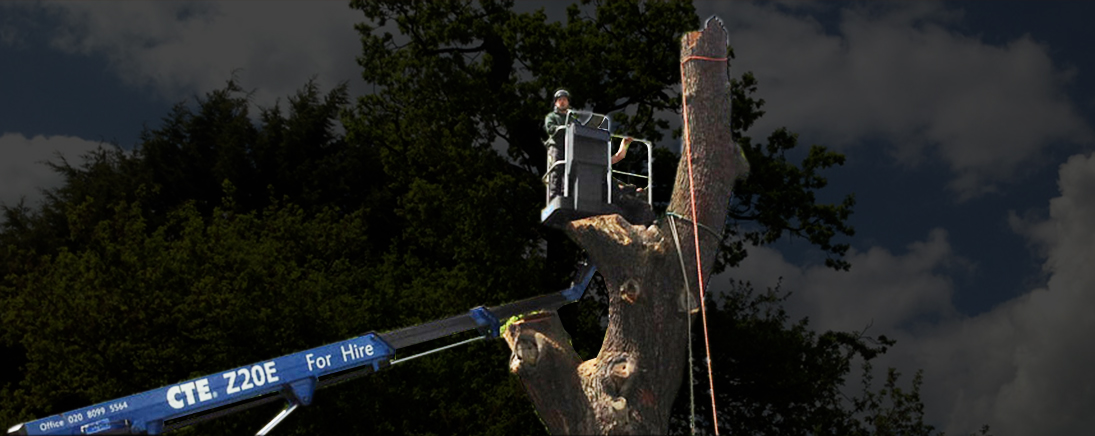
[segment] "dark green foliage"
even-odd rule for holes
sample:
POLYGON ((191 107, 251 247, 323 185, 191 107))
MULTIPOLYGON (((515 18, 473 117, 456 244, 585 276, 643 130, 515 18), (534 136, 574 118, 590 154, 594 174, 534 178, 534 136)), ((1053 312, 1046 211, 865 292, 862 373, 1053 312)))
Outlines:
MULTIPOLYGON (((355 2, 351 4, 363 14, 361 72, 375 92, 352 100, 342 85, 325 93, 309 82, 283 105, 256 110, 234 80, 190 104, 180 103, 129 152, 105 146, 79 162, 53 164, 66 183, 47 193, 43 207, 5 206, 0 239, 0 400, 0 423, 19 422, 361 334, 391 329, 559 289, 566 283, 581 253, 558 232, 539 226, 544 156, 540 123, 556 87, 570 88, 575 106, 611 114, 623 133, 659 140, 671 132, 664 112, 678 110, 679 35, 700 26, 690 3, 604 1, 568 7, 564 22, 548 22, 544 12, 515 13, 510 2, 355 2)), ((521 387, 506 371, 507 348, 501 342, 483 343, 421 359, 318 393, 315 405, 295 413, 278 431, 288 434, 531 434, 542 429, 521 387)), ((839 234, 850 235, 851 199, 838 206, 816 204, 813 193, 826 185, 820 171, 842 163, 843 156, 815 147, 799 165, 783 157, 796 146, 794 135, 780 129, 763 147, 742 135, 762 113, 750 73, 732 81, 735 100, 732 127, 753 166, 753 176, 737 188, 721 265, 734 265, 746 255, 744 243, 767 244, 786 234, 804 237, 833 256, 837 268, 847 247, 832 240, 839 234)), ((755 338, 755 348, 772 341, 783 345, 727 373, 740 388, 726 390, 744 417, 771 406, 787 415, 786 432, 812 422, 837 422, 834 389, 842 383, 849 358, 877 351, 854 334, 815 334, 802 325, 786 326, 771 310, 776 300, 726 301, 718 322, 755 338), (785 365, 795 356, 810 359, 803 376, 762 387, 765 365, 785 365), (801 406, 810 397, 824 405, 801 406)), ((595 356, 603 337, 604 288, 562 312, 581 356, 595 356)), ((191 434, 237 434, 256 431, 278 408, 269 406, 193 428, 191 434)), ((667 199, 678 158, 661 147, 656 150, 656 195, 667 199)), ((715 359, 737 359, 733 345, 715 359)))
MULTIPOLYGON (((854 236, 854 228, 846 224, 855 204, 854 194, 847 194, 839 204, 818 203, 816 196, 817 191, 827 186, 827 180, 820 171, 845 164, 845 156, 814 144, 798 164, 790 160, 787 154, 797 152, 798 136, 782 127, 769 135, 766 144, 756 143, 746 133, 763 113, 764 100, 751 97, 757 90, 758 82, 750 71, 730 80, 732 100, 731 133, 736 142, 743 150, 750 164, 750 175, 736 184, 728 210, 723 242, 716 265, 716 273, 738 265, 748 254, 747 245, 756 246, 770 244, 786 237, 804 238, 826 254, 826 266, 845 271, 851 266, 843 257, 850 245, 835 240, 839 235, 854 236)), ((664 176, 675 174, 679 158, 668 150, 655 149, 655 210, 664 211, 671 197, 673 178, 664 176)))
POLYGON ((796 148, 798 135, 781 128, 770 134, 767 139, 767 145, 753 144, 752 139, 744 134, 764 112, 762 108, 765 101, 751 97, 757 91, 757 81, 751 72, 745 72, 741 78, 731 80, 732 105, 732 134, 738 145, 742 147, 751 165, 751 176, 735 189, 733 202, 730 207, 726 237, 731 243, 722 250, 719 263, 734 266, 747 255, 743 241, 756 245, 775 242, 785 234, 804 238, 827 253, 826 266, 846 271, 851 265, 842 258, 849 248, 847 243, 834 243, 833 238, 839 234, 854 236, 854 229, 846 223, 855 203, 854 194, 848 194, 840 204, 818 204, 814 192, 827 186, 827 180, 817 172, 845 163, 845 157, 822 146, 812 145, 803 161, 797 165, 789 161, 786 154, 796 148), (751 222, 759 224, 760 229, 741 230, 738 225, 751 222))
POLYGON ((360 213, 340 216, 328 210, 309 220, 297 206, 273 206, 262 213, 234 214, 218 207, 211 218, 203 218, 191 202, 168 214, 164 225, 151 231, 138 203, 119 202, 112 205, 113 216, 82 230, 78 223, 92 211, 90 200, 67 211, 74 229, 87 233, 86 246, 77 252, 62 247, 56 255, 41 257, 41 266, 26 274, 9 276, 5 288, 20 290, 5 301, 15 316, 5 318, 5 328, 20 332, 19 342, 26 350, 28 363, 11 404, 19 404, 22 412, 41 416, 116 397, 300 349, 341 338, 361 328, 362 314, 379 314, 381 310, 365 311, 367 302, 350 296, 367 292, 369 258, 361 247, 366 241, 360 213))
POLYGON ((410 133, 407 127, 421 116, 438 131, 458 131, 470 140, 463 145, 484 148, 498 146, 522 167, 542 172, 546 163, 541 120, 551 107, 551 96, 558 87, 570 89, 572 105, 610 114, 631 133, 658 140, 669 123, 654 116, 656 110, 676 110, 680 100, 670 89, 678 80, 678 37, 699 25, 691 5, 684 2, 598 2, 593 13, 571 4, 565 22, 548 22, 544 11, 523 14, 512 11, 512 1, 473 2, 352 1, 352 6, 361 10, 370 21, 359 25, 365 53, 359 58, 365 82, 377 84, 379 93, 359 99, 359 109, 370 122, 376 117, 387 117, 390 126, 375 133, 392 136, 410 133), (624 115, 625 108, 638 110, 634 114, 624 115))
MULTIPOLYGON (((875 392, 870 362, 896 343, 884 336, 873 338, 854 332, 814 332, 806 319, 791 321, 782 306, 791 293, 782 293, 778 288, 756 293, 748 283, 735 283, 729 293, 708 301, 707 307, 719 425, 721 433, 737 435, 870 435, 939 436, 943 434, 924 423, 923 404, 919 396, 921 376, 918 371, 908 391, 899 386, 897 370, 890 368, 886 383, 875 392), (846 389, 847 376, 856 365, 863 367, 862 392, 852 397, 846 389)), ((712 434, 708 375, 704 357, 702 324, 696 321, 693 327, 693 372, 697 434, 712 434)), ((674 434, 689 434, 690 392, 686 377, 674 404, 670 431, 674 434)), ((987 425, 980 434, 987 434, 987 425)))
MULTIPOLYGON (((433 168, 407 167, 380 147, 347 141, 333 129, 346 98, 341 86, 323 97, 312 83, 291 99, 289 112, 268 108, 256 122, 246 117, 249 104, 239 88, 232 82, 199 100, 194 110, 180 104, 132 153, 107 148, 88 155, 82 165, 55 164, 67 182, 49 194, 43 208, 9 207, 0 237, 5 278, 0 287, 4 309, 0 343, 6 351, 0 420, 15 423, 372 331, 387 330, 539 292, 534 199, 538 193, 500 169, 509 166, 488 151, 446 146, 415 162, 433 168), (498 218, 509 226, 482 226, 498 218)), ((415 361, 367 382, 332 388, 318 396, 319 406, 299 415, 312 417, 295 430, 298 434, 391 433, 396 429, 432 434, 491 432, 509 435, 538 424, 521 391, 508 377, 501 343, 461 351, 465 364, 453 368, 451 359, 415 361), (423 420, 419 406, 439 411, 437 419, 423 420), (361 420, 360 410, 376 410, 378 419, 361 420), (480 418, 488 413, 496 419, 484 428, 480 418), (436 382, 424 384, 422 374, 429 374, 436 382), (451 408, 453 398, 468 407, 451 408)), ((195 428, 199 434, 236 434, 255 430, 277 410, 263 408, 195 428)))
MULTIPOLYGON (((853 333, 835 332, 817 333, 809 329, 806 319, 790 324, 781 306, 789 295, 780 295, 774 290, 756 296, 748 286, 739 285, 720 302, 713 305, 708 320, 709 324, 723 327, 712 338, 713 359, 720 375, 716 382, 720 411, 720 424, 735 434, 804 434, 812 428, 825 434, 846 434, 851 424, 840 391, 854 358, 872 359, 893 343, 882 337, 879 345, 872 345, 869 339, 853 333)), ((697 361, 699 387, 707 386, 706 366, 697 361)), ((697 323, 694 337, 702 339, 702 324, 697 323)), ((702 340, 693 343, 694 350, 702 350, 702 340)), ((698 401, 709 399, 701 396, 698 401)))
POLYGON ((159 187, 160 192, 148 200, 150 209, 161 211, 169 210, 183 201, 192 200, 204 215, 220 202, 220 185, 223 180, 232 180, 236 185, 233 200, 238 210, 258 210, 269 204, 270 200, 286 197, 309 211, 328 205, 348 210, 367 204, 384 203, 382 170, 376 163, 376 152, 369 146, 349 143, 335 131, 339 116, 348 100, 345 87, 340 85, 323 96, 315 83, 309 83, 295 95, 289 97, 287 114, 280 105, 260 111, 258 126, 250 118, 248 97, 233 80, 225 88, 211 92, 192 110, 180 102, 159 129, 145 131, 135 156, 149 184, 159 187))
MULTIPOLYGON (((354 1, 351 5, 362 10, 370 22, 359 25, 365 53, 359 59, 366 82, 377 84, 378 93, 359 98, 357 112, 369 130, 356 131, 365 142, 381 140, 399 151, 422 135, 433 140, 456 134, 465 137, 464 147, 505 149, 510 160, 540 176, 546 164, 540 122, 550 107, 550 97, 557 87, 570 89, 572 106, 610 114, 621 132, 660 141, 670 124, 657 113, 679 110, 680 98, 673 86, 679 83, 679 36, 700 24, 690 4, 682 2, 583 2, 584 7, 570 5, 565 22, 547 22, 545 13, 518 14, 505 1, 455 2, 354 1)), ((753 176, 739 183, 728 209, 728 221, 717 270, 736 265, 747 255, 747 245, 769 244, 785 236, 802 237, 828 254, 827 265, 844 270, 851 266, 842 258, 850 245, 835 240, 839 235, 852 236, 855 230, 846 223, 855 202, 850 194, 839 204, 818 204, 814 194, 828 183, 818 172, 844 163, 844 156, 815 145, 799 165, 788 160, 786 154, 797 147, 797 136, 782 128, 771 134, 766 144, 754 144, 746 133, 763 113, 764 101, 752 97, 758 86, 753 74, 747 72, 731 81, 733 104, 731 129, 753 167, 753 176)), ((661 147, 655 152, 655 200, 663 210, 671 192, 677 157, 661 147)), ((401 152, 402 158, 410 161, 420 155, 401 152)), ((568 263, 550 255, 555 267, 568 263)))

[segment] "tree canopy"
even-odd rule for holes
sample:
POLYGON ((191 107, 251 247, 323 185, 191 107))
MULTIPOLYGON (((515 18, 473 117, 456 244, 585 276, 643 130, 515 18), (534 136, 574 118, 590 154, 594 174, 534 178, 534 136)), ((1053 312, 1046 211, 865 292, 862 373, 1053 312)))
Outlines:
MULTIPOLYGON (((622 133, 659 141, 680 131, 670 131, 668 115, 680 113, 678 41, 681 34, 700 26, 692 4, 685 2, 586 1, 568 6, 564 23, 549 21, 545 12, 517 13, 507 1, 459 2, 406 2, 394 1, 353 1, 351 5, 362 10, 368 21, 359 25, 365 53, 359 58, 365 82, 375 84, 377 92, 359 98, 356 111, 367 129, 353 131, 365 139, 407 146, 422 136, 427 147, 452 135, 463 135, 461 146, 504 150, 512 163, 538 175, 542 173, 546 162, 541 120, 550 109, 552 95, 557 88, 570 89, 571 105, 610 115, 622 133)), ((753 97, 759 83, 750 72, 739 78, 731 78, 733 101, 732 132, 758 175, 743 182, 735 190, 718 270, 738 264, 747 254, 747 245, 769 244, 785 236, 802 237, 828 254, 827 265, 844 270, 851 266, 842 258, 849 246, 835 239, 840 235, 852 236, 855 230, 846 223, 855 201, 850 193, 840 204, 819 204, 814 194, 828 183, 819 171, 843 164, 844 156, 813 145, 801 163, 790 162, 786 154, 797 146, 797 136, 783 128, 770 134, 766 144, 754 144, 747 132, 763 114, 764 101, 753 97)), ((654 202, 667 205, 677 158, 664 146, 655 155, 657 182, 654 202)))
MULTIPOLYGON (((370 95, 350 96, 342 85, 325 92, 313 81, 275 107, 254 109, 243 86, 234 80, 194 101, 180 103, 130 151, 108 145, 76 162, 53 162, 65 184, 47 192, 42 206, 5 205, 0 238, 0 343, 5 371, 0 376, 0 422, 16 423, 371 331, 383 331, 559 289, 578 255, 573 247, 549 260, 544 243, 558 235, 539 226, 544 158, 540 123, 556 87, 570 89, 576 105, 612 115, 622 133, 670 142, 670 120, 679 106, 677 45, 680 35, 699 26, 692 6, 685 2, 586 2, 568 7, 564 21, 550 21, 544 11, 516 12, 511 2, 353 2, 362 17, 362 79, 375 87, 370 95)), ((541 427, 522 389, 505 371, 505 344, 481 343, 443 357, 430 357, 324 391, 283 430, 288 433, 528 434, 541 427)), ((859 405, 842 403, 836 395, 856 356, 869 360, 882 349, 851 333, 817 333, 757 307, 779 308, 777 300, 733 297, 719 304, 713 323, 734 333, 723 340, 750 343, 773 352, 717 354, 731 388, 724 405, 749 433, 815 434, 819 422, 854 424, 859 405), (762 422, 767 407, 787 417, 782 427, 762 422)), ((847 268, 840 236, 854 233, 846 222, 854 202, 850 195, 841 204, 819 204, 813 194, 826 186, 821 171, 843 164, 843 156, 815 145, 798 164, 785 156, 798 145, 796 135, 782 128, 757 145, 747 135, 765 103, 752 97, 759 82, 748 73, 732 80, 734 113, 731 128, 751 162, 753 177, 735 189, 720 266, 733 266, 747 255, 748 244, 767 244, 787 235, 803 237, 829 255, 831 267, 847 268)), ((603 301, 596 292, 563 314, 580 354, 593 354, 602 336, 603 301)), ((236 434, 258 428, 276 409, 263 407, 189 430, 196 434, 236 434)), ((657 150, 655 174, 672 174, 676 160, 667 147, 657 150)), ((659 202, 668 202, 667 176, 655 191, 659 202)))

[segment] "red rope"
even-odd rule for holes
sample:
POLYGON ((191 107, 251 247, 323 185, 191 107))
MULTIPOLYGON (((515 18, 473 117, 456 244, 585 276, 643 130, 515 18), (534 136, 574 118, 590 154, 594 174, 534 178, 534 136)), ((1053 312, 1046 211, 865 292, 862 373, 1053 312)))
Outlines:
POLYGON ((727 58, 717 58, 695 55, 690 55, 681 61, 682 64, 690 60, 705 60, 712 61, 723 62, 727 61, 727 58))
POLYGON ((705 303, 705 293, 699 239, 699 234, 695 195, 691 148, 691 142, 689 137, 688 110, 684 87, 685 76, 684 71, 684 64, 691 60, 700 60, 726 62, 727 58, 717 58, 692 55, 684 58, 681 63, 682 108, 685 151, 687 158, 688 168, 691 214, 696 255, 700 297, 701 313, 703 323, 704 339, 707 361, 707 365, 710 388, 714 429, 715 436, 719 435, 712 367, 705 303))

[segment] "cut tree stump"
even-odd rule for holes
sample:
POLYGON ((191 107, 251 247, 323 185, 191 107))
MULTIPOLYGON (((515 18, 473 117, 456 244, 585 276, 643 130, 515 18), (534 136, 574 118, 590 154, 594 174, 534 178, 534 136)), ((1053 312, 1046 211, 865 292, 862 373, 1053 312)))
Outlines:
MULTIPOLYGON (((587 252, 603 277, 609 293, 609 324, 600 352, 595 358, 582 362, 570 343, 569 337, 555 312, 541 312, 509 324, 503 334, 512 351, 509 368, 520 378, 541 418, 552 434, 665 434, 668 430, 670 409, 686 370, 687 323, 691 321, 689 307, 682 307, 686 279, 694 301, 699 301, 693 228, 689 220, 674 220, 680 239, 679 251, 687 270, 683 275, 668 219, 657 219, 651 226, 634 225, 618 215, 603 215, 570 222, 565 233, 587 252)), ((730 127, 730 90, 727 61, 727 49, 727 34, 721 22, 712 16, 701 31, 685 34, 681 46, 682 76, 688 128, 684 139, 691 152, 697 221, 719 235, 700 229, 699 238, 704 277, 709 278, 720 242, 733 183, 748 173, 748 163, 732 139, 730 127)), ((668 212, 684 217, 692 217, 687 161, 679 164, 668 212)))

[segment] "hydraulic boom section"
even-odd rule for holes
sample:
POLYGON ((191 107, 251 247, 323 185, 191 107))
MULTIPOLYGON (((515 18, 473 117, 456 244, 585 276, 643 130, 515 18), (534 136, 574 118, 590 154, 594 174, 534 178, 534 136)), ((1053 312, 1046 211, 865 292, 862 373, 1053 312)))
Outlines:
POLYGON ((498 338, 502 319, 537 310, 553 310, 580 299, 596 272, 596 267, 588 266, 578 273, 574 285, 565 290, 490 308, 481 306, 471 309, 468 313, 384 333, 372 332, 353 338, 224 371, 13 426, 7 432, 12 435, 159 434, 270 402, 287 401, 286 407, 257 434, 265 435, 299 406, 311 404, 316 389, 372 373, 398 363, 476 340, 498 338), (471 330, 479 330, 480 336, 403 358, 396 358, 396 351, 407 347, 471 330))

